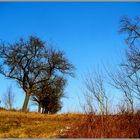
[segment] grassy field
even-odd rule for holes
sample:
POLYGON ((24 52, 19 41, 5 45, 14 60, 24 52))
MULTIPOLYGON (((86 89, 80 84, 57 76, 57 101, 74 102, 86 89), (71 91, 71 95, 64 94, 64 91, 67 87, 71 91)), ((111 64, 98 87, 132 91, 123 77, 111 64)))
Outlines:
POLYGON ((81 119, 81 115, 80 114, 76 114, 68 113, 70 114, 52 115, 48 115, 36 113, 28 113, 9 111, 0 111, 0 138, 53 138, 62 137, 64 132, 74 123, 76 123, 81 119))
POLYGON ((12 111, 0 110, 0 138, 140 138, 140 113, 134 114, 127 114, 127 113, 115 115, 105 115, 103 116, 91 114, 85 114, 87 115, 73 113, 63 114, 49 115, 37 113, 25 113, 16 111, 12 111))

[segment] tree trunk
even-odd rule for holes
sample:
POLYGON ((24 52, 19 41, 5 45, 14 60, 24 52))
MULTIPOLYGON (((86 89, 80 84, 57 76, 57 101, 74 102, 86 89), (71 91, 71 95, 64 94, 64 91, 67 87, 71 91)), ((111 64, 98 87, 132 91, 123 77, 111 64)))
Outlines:
POLYGON ((39 102, 38 107, 38 111, 40 114, 41 110, 41 104, 39 102))
POLYGON ((42 109, 42 113, 43 115, 45 111, 43 107, 42 109))
POLYGON ((26 94, 24 102, 22 109, 23 112, 26 112, 29 100, 30 96, 30 92, 26 92, 26 94))

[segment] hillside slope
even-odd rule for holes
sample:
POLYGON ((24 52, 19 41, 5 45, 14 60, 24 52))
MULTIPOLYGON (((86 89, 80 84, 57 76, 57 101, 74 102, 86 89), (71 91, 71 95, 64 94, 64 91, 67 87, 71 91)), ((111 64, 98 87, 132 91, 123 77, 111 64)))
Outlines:
POLYGON ((81 115, 75 114, 70 114, 52 115, 48 115, 36 113, 25 113, 21 112, 5 111, 0 111, 0 138, 54 138, 61 137, 66 129, 67 129, 74 123, 78 122, 81 117, 81 115))
POLYGON ((115 115, 103 115, 105 116, 90 114, 78 114, 74 113, 62 114, 51 115, 36 113, 25 113, 16 111, 12 111, 0 110, 0 138, 140 138, 140 113, 132 114, 127 113, 115 115))

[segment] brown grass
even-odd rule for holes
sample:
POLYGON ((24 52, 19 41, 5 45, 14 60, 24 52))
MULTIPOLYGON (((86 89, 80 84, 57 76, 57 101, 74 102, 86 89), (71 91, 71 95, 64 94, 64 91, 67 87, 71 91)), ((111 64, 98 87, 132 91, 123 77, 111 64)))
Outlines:
POLYGON ((0 113, 0 138, 52 138, 61 137, 62 134, 61 130, 66 128, 74 123, 78 122, 81 115, 79 114, 75 114, 69 113, 71 114, 52 115, 48 115, 36 113, 27 113, 12 111, 1 110, 0 113))
POLYGON ((125 114, 115 115, 104 115, 104 116, 89 114, 85 115, 81 114, 72 113, 56 115, 48 115, 36 113, 25 113, 16 111, 12 111, 0 110, 0 138, 140 138, 140 113, 134 114, 135 115, 124 113, 125 114))
POLYGON ((126 114, 116 115, 99 116, 95 115, 86 115, 83 121, 79 123, 73 125, 73 126, 69 132, 65 134, 65 136, 63 137, 70 138, 140 138, 140 114, 135 114, 135 115, 124 113, 126 114))

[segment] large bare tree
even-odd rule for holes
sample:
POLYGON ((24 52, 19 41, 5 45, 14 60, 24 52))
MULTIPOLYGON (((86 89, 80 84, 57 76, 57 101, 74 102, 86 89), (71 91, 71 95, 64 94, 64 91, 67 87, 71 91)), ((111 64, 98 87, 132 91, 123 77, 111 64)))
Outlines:
POLYGON ((113 72, 106 69, 109 76, 111 80, 110 82, 114 87, 118 89, 123 93, 124 101, 121 107, 123 110, 125 106, 126 106, 129 111, 134 112, 134 97, 140 99, 140 18, 138 17, 134 18, 136 19, 131 19, 127 17, 123 17, 120 21, 120 25, 119 32, 122 33, 126 34, 126 38, 125 41, 127 45, 126 54, 125 53, 125 58, 117 70, 113 72))
MULTIPOLYGON (((136 19, 131 19, 127 17, 123 17, 120 21, 120 25, 119 32, 122 33, 126 34, 126 38, 125 41, 128 47, 127 46, 126 52, 125 59, 115 73, 107 70, 107 72, 111 80, 110 82, 114 87, 118 89, 123 93, 124 97, 124 102, 127 106, 129 110, 129 111, 134 112, 134 97, 136 97, 140 99, 140 18, 138 17, 134 18, 136 19)), ((124 109, 124 105, 123 103, 123 107, 124 109)))
POLYGON ((72 75, 73 73, 73 66, 68 60, 65 56, 63 51, 57 50, 56 50, 52 48, 47 44, 39 39, 40 38, 31 36, 27 41, 23 39, 21 39, 17 42, 12 44, 1 43, 0 46, 0 56, 1 60, 0 61, 0 73, 2 74, 6 77, 11 79, 15 79, 20 86, 25 92, 25 98, 24 103, 22 109, 22 111, 26 111, 27 107, 31 94, 35 92, 36 91, 38 86, 37 85, 44 81, 46 82, 52 78, 56 75, 60 75, 65 74, 72 75))

